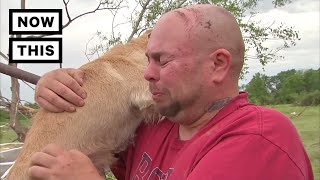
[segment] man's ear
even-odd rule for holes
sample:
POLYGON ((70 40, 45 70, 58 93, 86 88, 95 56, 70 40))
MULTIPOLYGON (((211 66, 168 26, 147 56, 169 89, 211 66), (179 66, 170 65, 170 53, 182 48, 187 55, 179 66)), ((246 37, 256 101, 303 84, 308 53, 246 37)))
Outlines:
POLYGON ((212 82, 219 83, 221 83, 226 77, 228 73, 231 66, 232 60, 232 56, 230 52, 228 50, 224 49, 218 49, 208 56, 211 60, 214 68, 212 68, 213 71, 212 82))

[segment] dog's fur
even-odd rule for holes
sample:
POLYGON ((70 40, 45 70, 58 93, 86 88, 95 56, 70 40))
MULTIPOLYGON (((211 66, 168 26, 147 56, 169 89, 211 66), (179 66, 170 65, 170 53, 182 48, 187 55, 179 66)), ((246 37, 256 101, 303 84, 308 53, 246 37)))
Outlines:
POLYGON ((156 121, 160 119, 159 114, 155 112, 150 92, 149 93, 147 81, 143 80, 143 71, 146 66, 147 62, 145 55, 145 51, 150 30, 145 33, 145 34, 125 45, 118 45, 114 47, 104 55, 96 60, 82 66, 80 69, 85 72, 85 79, 83 87, 87 94, 85 101, 86 105, 80 108, 74 113, 52 113, 42 109, 32 118, 32 126, 28 133, 22 150, 10 172, 8 179, 13 180, 29 179, 27 172, 32 154, 43 149, 48 143, 55 143, 60 145, 66 149, 77 149, 88 155, 100 172, 106 167, 110 166, 115 160, 114 154, 124 150, 133 138, 135 130, 143 120, 148 121, 156 121))

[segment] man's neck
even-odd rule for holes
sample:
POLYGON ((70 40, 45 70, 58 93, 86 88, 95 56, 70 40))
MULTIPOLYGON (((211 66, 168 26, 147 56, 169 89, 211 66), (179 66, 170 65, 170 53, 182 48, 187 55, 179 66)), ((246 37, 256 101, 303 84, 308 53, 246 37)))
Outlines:
POLYGON ((225 97, 227 98, 220 99, 213 102, 209 104, 204 112, 200 113, 193 112, 193 114, 198 114, 198 116, 193 118, 191 114, 184 114, 187 116, 192 119, 188 121, 190 123, 180 123, 179 130, 179 134, 180 140, 188 140, 192 138, 197 132, 209 123, 212 119, 219 111, 221 109, 230 102, 233 98, 234 97, 225 97))

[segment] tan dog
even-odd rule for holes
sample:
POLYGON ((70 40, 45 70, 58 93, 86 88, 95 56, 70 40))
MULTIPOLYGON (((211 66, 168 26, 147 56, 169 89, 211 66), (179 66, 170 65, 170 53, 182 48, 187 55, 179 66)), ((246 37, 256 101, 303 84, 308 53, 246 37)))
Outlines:
POLYGON ((14 180, 29 179, 27 175, 28 166, 30 162, 30 158, 32 154, 43 149, 47 144, 54 143, 58 144, 67 149, 77 149, 88 155, 100 172, 102 172, 104 168, 109 166, 115 161, 114 154, 124 150, 133 138, 136 129, 143 120, 147 121, 157 121, 161 118, 154 110, 152 102, 151 94, 149 93, 147 81, 143 79, 143 72, 147 62, 145 55, 145 51, 150 30, 143 35, 127 44, 123 45, 117 45, 100 58, 87 64, 83 65, 80 69, 85 72, 85 81, 83 87, 87 93, 86 104, 84 107, 78 108, 76 113, 51 113, 42 109, 32 118, 33 124, 26 138, 23 148, 14 165, 9 175, 9 180, 14 180))

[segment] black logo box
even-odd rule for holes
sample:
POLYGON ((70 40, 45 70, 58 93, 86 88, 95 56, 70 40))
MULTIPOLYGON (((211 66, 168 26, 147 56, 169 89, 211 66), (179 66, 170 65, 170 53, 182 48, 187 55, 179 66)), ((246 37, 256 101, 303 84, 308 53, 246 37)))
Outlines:
POLYGON ((57 35, 62 34, 62 9, 9 9, 9 34, 36 34, 57 35), (58 13, 59 19, 59 30, 57 31, 13 31, 13 22, 12 24, 13 13, 17 13, 15 12, 22 13, 45 13, 49 12, 58 13))
POLYGON ((9 63, 62 63, 62 38, 9 38, 9 63), (12 59, 13 52, 12 51, 13 47, 12 49, 13 43, 15 41, 50 41, 54 41, 59 42, 59 59, 55 60, 44 60, 46 59, 40 60, 16 60, 12 59))

